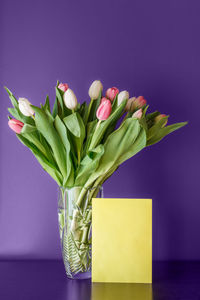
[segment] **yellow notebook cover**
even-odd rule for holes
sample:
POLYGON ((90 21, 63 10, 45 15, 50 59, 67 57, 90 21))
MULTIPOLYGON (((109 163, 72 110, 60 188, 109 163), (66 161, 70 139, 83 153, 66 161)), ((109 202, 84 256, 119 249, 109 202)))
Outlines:
POLYGON ((152 283, 152 199, 134 199, 94 198, 92 201, 92 282, 116 282, 139 283, 152 283))

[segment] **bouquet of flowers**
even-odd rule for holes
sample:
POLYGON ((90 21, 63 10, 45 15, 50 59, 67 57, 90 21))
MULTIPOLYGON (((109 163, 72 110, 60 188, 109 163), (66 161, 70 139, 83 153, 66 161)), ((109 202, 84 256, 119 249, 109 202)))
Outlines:
POLYGON ((91 266, 91 206, 92 198, 96 196, 101 186, 117 169, 122 163, 146 147, 158 142, 170 133, 184 126, 186 122, 178 123, 166 126, 169 117, 158 111, 147 113, 148 105, 143 96, 129 98, 129 91, 119 91, 116 87, 108 88, 104 96, 102 95, 103 87, 101 82, 97 80, 91 84, 89 91, 90 102, 79 103, 74 93, 67 84, 57 82, 56 89, 56 96, 53 108, 51 111, 48 95, 44 104, 40 107, 34 106, 25 98, 16 99, 10 90, 6 88, 13 107, 7 109, 14 118, 9 117, 8 124, 22 143, 30 149, 43 168, 57 183, 61 188, 61 201, 59 207, 59 221, 64 260, 67 274, 72 277, 77 273, 89 271, 91 266), (69 208, 70 195, 65 192, 74 189, 72 203, 69 208))

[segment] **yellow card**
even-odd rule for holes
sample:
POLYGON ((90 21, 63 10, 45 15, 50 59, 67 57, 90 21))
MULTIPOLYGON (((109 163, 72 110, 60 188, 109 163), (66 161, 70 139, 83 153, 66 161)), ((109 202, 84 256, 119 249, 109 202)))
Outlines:
POLYGON ((118 199, 94 198, 92 204, 92 282, 115 282, 138 283, 152 283, 152 199, 118 199))

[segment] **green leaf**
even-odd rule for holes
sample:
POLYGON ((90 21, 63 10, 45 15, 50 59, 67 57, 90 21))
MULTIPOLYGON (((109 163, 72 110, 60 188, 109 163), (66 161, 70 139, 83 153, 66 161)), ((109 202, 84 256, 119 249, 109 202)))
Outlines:
POLYGON ((113 101, 112 106, 112 113, 117 109, 118 105, 118 94, 117 94, 113 101))
POLYGON ((19 114, 17 109, 13 108, 8 108, 9 113, 16 119, 22 122, 23 122, 23 118, 21 118, 21 116, 19 114))
POLYGON ((109 136, 104 145, 104 153, 100 161, 99 166, 96 171, 92 174, 86 183, 86 186, 90 186, 97 178, 109 172, 110 168, 116 168, 122 163, 141 150, 146 146, 146 134, 144 128, 142 127, 137 119, 130 118, 122 123, 122 125, 109 136))
POLYGON ((97 99, 93 99, 93 103, 91 109, 90 114, 88 118, 88 122, 92 121, 96 119, 96 112, 100 104, 101 99, 102 95, 102 92, 100 92, 98 97, 97 99))
POLYGON ((155 111, 155 112, 148 114, 145 116, 146 121, 148 129, 149 128, 150 128, 154 125, 155 121, 154 122, 155 117, 159 115, 161 113, 159 111, 155 111))
POLYGON ((48 109, 45 109, 45 107, 42 107, 42 109, 45 113, 48 118, 49 121, 52 122, 54 121, 54 118, 51 113, 48 109))
POLYGON ((37 131, 37 128, 34 126, 27 124, 25 124, 22 129, 21 132, 21 134, 31 133, 37 131))
POLYGON ((65 149, 57 132, 53 125, 53 123, 48 117, 46 113, 41 109, 37 107, 33 106, 35 113, 35 122, 36 126, 39 131, 44 137, 48 143, 51 147, 54 155, 55 160, 64 178, 65 178, 67 174, 66 165, 66 154, 65 149))
POLYGON ((149 106, 150 105, 145 105, 147 106, 144 106, 142 117, 139 121, 141 125, 142 125, 146 132, 148 131, 148 126, 146 120, 146 113, 149 106))
POLYGON ((47 95, 44 107, 44 109, 47 113, 47 110, 50 114, 51 112, 50 107, 49 96, 47 95))
POLYGON ((77 151, 78 163, 80 163, 81 153, 81 151, 83 143, 85 136, 85 126, 81 117, 79 114, 80 113, 74 113, 64 118, 63 121, 70 132, 77 151))
POLYGON ((73 185, 74 181, 74 171, 71 157, 70 153, 71 147, 68 137, 68 135, 67 128, 59 117, 60 116, 56 116, 54 123, 54 125, 61 139, 64 146, 65 146, 66 152, 67 171, 67 174, 63 184, 65 187, 65 185, 68 186, 68 187, 73 185))
POLYGON ((148 140, 147 145, 148 146, 152 145, 158 142, 164 138, 165 136, 178 129, 183 127, 183 126, 187 125, 188 122, 179 122, 181 123, 177 123, 161 128, 153 137, 148 140))
POLYGON ((58 169, 59 169, 57 164, 53 156, 52 150, 51 147, 43 136, 40 132, 36 132, 38 133, 37 137, 39 137, 39 140, 45 149, 46 151, 46 155, 48 158, 49 162, 50 162, 58 169))
POLYGON ((148 121, 152 119, 153 119, 161 113, 158 111, 156 111, 152 113, 146 115, 146 120, 148 121))
POLYGON ((96 120, 98 119, 95 120, 88 123, 87 124, 87 137, 88 137, 93 133, 98 121, 96 120))
POLYGON ((102 122, 97 130, 95 130, 94 134, 91 141, 89 148, 89 150, 95 148, 101 141, 102 140, 105 133, 107 129, 115 123, 120 117, 122 113, 123 112, 126 105, 127 100, 124 100, 118 107, 113 114, 110 115, 108 119, 102 122))
POLYGON ((53 108, 52 114, 55 119, 56 115, 58 115, 58 101, 56 97, 55 100, 53 108))
POLYGON ((115 129, 117 125, 118 120, 116 120, 106 131, 102 141, 103 145, 104 144, 108 137, 115 129))
POLYGON ((83 121, 86 126, 86 120, 88 111, 88 107, 86 102, 84 102, 80 107, 79 111, 78 111, 80 115, 83 120, 83 121))
POLYGON ((74 113, 64 118, 63 121, 71 133, 75 136, 80 138, 81 134, 81 128, 79 124, 78 115, 77 113, 74 113))
POLYGON ((30 149, 45 171, 49 173, 49 174, 57 183, 57 184, 61 186, 62 184, 62 176, 58 170, 50 163, 49 162, 43 154, 36 146, 23 136, 18 134, 17 135, 18 139, 27 147, 30 149))
POLYGON ((77 176, 75 181, 75 185, 78 186, 84 186, 84 185, 89 177, 97 168, 99 164, 99 162, 104 152, 104 146, 102 145, 100 145, 90 151, 88 153, 83 159, 77 172, 77 176))
POLYGON ((145 129, 141 126, 139 131, 137 137, 132 145, 128 148, 127 149, 120 157, 117 163, 118 166, 130 158, 135 155, 144 148, 146 147, 146 134, 145 129))
POLYGON ((98 121, 96 120, 98 119, 95 120, 88 123, 87 124, 87 132, 86 139, 84 143, 83 156, 85 156, 88 150, 92 137, 93 134, 98 121))
POLYGON ((15 107, 17 110, 18 108, 18 101, 17 100, 12 93, 7 87, 4 87, 8 94, 14 108, 15 107))
POLYGON ((64 112, 64 109, 63 96, 64 93, 61 93, 62 91, 56 87, 56 96, 60 105, 62 112, 64 112))
POLYGON ((26 139, 37 147, 50 162, 51 160, 49 159, 48 152, 46 150, 46 149, 40 141, 36 132, 32 132, 26 133, 28 132, 23 133, 21 130, 20 136, 22 136, 26 138, 26 139))
POLYGON ((147 140, 149 140, 160 131, 160 129, 164 126, 168 119, 167 115, 166 117, 164 117, 157 122, 148 130, 147 135, 147 140))

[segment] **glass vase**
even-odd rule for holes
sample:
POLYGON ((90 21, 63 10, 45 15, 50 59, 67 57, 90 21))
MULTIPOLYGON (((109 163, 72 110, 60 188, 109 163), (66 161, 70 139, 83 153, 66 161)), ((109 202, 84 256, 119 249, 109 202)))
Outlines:
POLYGON ((61 246, 63 260, 67 277, 73 279, 86 279, 91 278, 91 244, 92 234, 91 230, 92 226, 92 198, 96 197, 101 198, 103 193, 103 190, 101 186, 97 186, 89 189, 82 187, 75 187, 67 189, 61 187, 59 192, 58 211, 58 217, 61 246))

